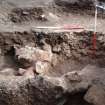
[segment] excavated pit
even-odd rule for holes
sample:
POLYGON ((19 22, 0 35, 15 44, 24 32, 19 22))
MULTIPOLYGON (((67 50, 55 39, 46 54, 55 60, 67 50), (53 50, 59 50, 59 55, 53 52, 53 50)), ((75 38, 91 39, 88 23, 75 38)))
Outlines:
MULTIPOLYGON (((56 64, 52 65, 52 68, 50 69, 48 75, 47 73, 44 75, 47 75, 51 77, 60 77, 69 72, 74 71, 78 71, 82 70, 85 66, 89 64, 90 62, 99 65, 97 64, 101 64, 101 59, 103 62, 103 56, 105 56, 100 54, 99 56, 102 56, 98 58, 97 53, 99 53, 97 50, 95 55, 92 55, 93 50, 92 49, 92 41, 91 43, 92 32, 71 33, 49 33, 37 32, 31 31, 33 32, 24 32, 4 33, 0 33, 0 37, 1 58, 2 56, 4 61, 5 60, 4 64, 0 65, 1 69, 0 74, 4 76, 8 76, 9 80, 11 80, 13 75, 15 75, 14 79, 15 78, 21 78, 25 77, 23 75, 22 77, 18 75, 18 70, 21 66, 22 67, 15 57, 16 52, 14 46, 18 46, 18 49, 27 45, 37 47, 41 49, 43 49, 44 44, 47 44, 51 46, 51 52, 56 55, 57 59, 56 64), (7 72, 5 69, 6 68, 10 69, 7 72), (43 41, 44 39, 45 43, 43 43, 42 39, 43 41), (85 64, 84 62, 85 59, 85 64)), ((34 100, 36 94, 36 92, 34 96, 34 90, 30 89, 27 90, 29 91, 28 93, 24 93, 24 86, 22 86, 23 90, 20 90, 26 95, 27 94, 31 94, 30 91, 32 91, 32 94, 28 100, 30 102, 23 102, 27 99, 25 95, 22 102, 23 103, 18 103, 16 104, 15 98, 13 99, 11 99, 15 95, 10 96, 10 101, 10 103, 7 101, 9 97, 8 96, 10 93, 4 93, 5 91, 1 94, 5 94, 1 96, 3 99, 0 98, 0 101, 2 105, 18 105, 24 104, 29 105, 35 105, 33 104, 38 103, 38 105, 48 105, 48 103, 53 103, 53 105, 80 105, 82 104, 87 105, 91 105, 83 99, 85 93, 79 93, 77 92, 76 94, 72 95, 69 93, 63 93, 64 95, 57 99, 52 99, 54 98, 50 99, 55 101, 50 101, 46 102, 47 97, 44 98, 46 99, 42 99, 42 104, 39 102, 35 102, 39 100, 39 99, 36 95, 36 100, 34 100), (32 96, 31 103, 29 100, 32 96), (7 94, 6 98, 3 98, 6 96, 3 96, 6 94, 7 94)), ((20 102, 20 98, 16 96, 16 100, 19 98, 19 102, 20 102)), ((99 48, 100 46, 101 44, 98 40, 99 48)), ((98 48, 97 48, 98 51, 100 49, 98 48)), ((43 93, 40 93, 41 97, 42 96, 41 94, 43 93)), ((33 87, 28 86, 31 88, 33 87)), ((12 90, 13 92, 15 91, 13 90, 12 90)), ((86 89, 85 92, 87 91, 86 89)))
MULTIPOLYGON (((1 27, 0 34, 0 105, 105 105, 105 52, 105 32, 101 33, 102 31, 96 33, 96 49, 94 49, 93 42, 93 31, 71 32, 56 32, 47 29, 44 31, 43 29, 39 31, 35 28, 37 25, 40 26, 46 25, 53 26, 72 23, 72 20, 74 23, 79 19, 81 25, 83 19, 89 16, 91 20, 94 19, 94 0, 77 0, 73 1, 65 0, 59 0, 49 1, 50 4, 39 6, 40 2, 36 0, 35 5, 31 6, 23 6, 17 5, 13 3, 6 3, 7 6, 1 1, 4 6, 0 8, 4 9, 2 10, 1 9, 0 14, 2 17, 0 21, 5 21, 7 27, 1 27), (3 18, 3 10, 5 12, 5 16, 3 18)), ((104 11, 99 9, 98 12, 99 22, 104 22, 105 15, 104 11)), ((83 23, 84 27, 87 25, 84 21, 83 23)), ((104 29, 100 24, 98 26, 104 29)), ((99 0, 103 2, 105 0, 99 0)), ((91 27, 90 23, 89 25, 90 29, 91 27)))
MULTIPOLYGON (((82 77, 78 77, 78 72, 84 73, 83 75, 87 75, 87 76, 89 80, 88 73, 88 69, 87 65, 92 65, 95 66, 101 70, 101 68, 105 68, 104 62, 105 58, 104 59, 105 54, 104 53, 105 47, 104 43, 105 43, 104 39, 105 35, 100 33, 97 33, 97 47, 94 52, 92 40, 93 32, 88 32, 86 31, 78 33, 69 33, 65 32, 61 33, 48 33, 31 31, 29 32, 13 32, 15 33, 8 32, 0 33, 0 40, 1 58, 0 70, 1 68, 0 74, 2 78, 0 82, 2 84, 3 81, 5 81, 4 86, 8 90, 2 89, 1 93, 4 96, 0 95, 0 103, 3 105, 19 105, 23 104, 28 105, 47 105, 51 104, 56 105, 98 105, 96 104, 89 104, 88 101, 85 101, 84 98, 89 87, 93 84, 104 82, 104 80, 101 80, 96 77, 92 77, 89 75, 93 82, 90 85, 90 79, 87 83, 84 78, 83 81, 83 86, 82 84, 78 86, 79 79, 82 77), (17 57, 16 56, 16 51, 15 46, 17 49, 24 48, 26 47, 24 46, 28 46, 41 49, 42 50, 46 50, 43 48, 49 49, 45 47, 49 47, 50 45, 52 54, 54 54, 53 60, 52 60, 50 69, 46 72, 40 78, 40 74, 35 74, 35 79, 36 80, 32 79, 27 80, 26 77, 31 74, 25 75, 27 76, 21 75, 19 75, 19 68, 25 69, 28 71, 27 67, 33 66, 34 65, 27 60, 27 59, 22 61, 18 61, 17 57), (69 86, 70 85, 67 86, 65 91, 65 84, 61 85, 63 81, 68 81, 70 78, 71 84, 73 81, 73 84, 69 86), (14 94, 23 96, 22 101, 19 97, 21 96, 14 96, 14 94), (29 63, 29 66, 25 66, 24 62, 29 63), (86 71, 84 72, 84 67, 87 67, 86 71), (62 78, 69 78, 66 80, 62 80, 62 78), (38 92, 37 93, 37 89, 43 89, 38 92), (61 83, 57 78, 61 79, 61 83), (58 92, 54 93, 52 93, 56 90, 58 92), (49 92, 51 92, 51 96, 49 96, 49 92), (11 80, 10 84, 7 82, 11 80), (72 88, 69 87, 74 86, 72 91, 72 88), (18 90, 20 93, 16 94, 18 90), (14 86, 9 85, 12 83, 14 86), (62 89, 62 85, 64 89, 63 91, 62 89), (16 90, 10 90, 14 88, 16 90), (72 77, 72 72, 74 76, 72 77), (65 74, 69 75, 71 76, 65 76, 67 75, 65 74), (99 81, 97 82, 93 83, 95 82, 93 81, 99 81), (76 84, 77 82, 77 88, 76 86, 75 88, 76 84), (8 93, 11 91, 13 93, 8 93), (42 83, 43 80, 43 84, 39 84, 42 83), (18 104, 17 102, 16 100, 18 100, 18 104), (41 100, 40 102, 37 100, 41 100), (46 91, 47 93, 43 92, 46 91), (77 72, 77 74, 74 73, 77 72), (48 87, 47 85, 48 82, 48 87), (47 95, 46 97, 44 96, 47 95)), ((93 73, 95 72, 97 75, 97 71, 91 72, 93 73)), ((103 78, 105 73, 103 71, 103 78)), ((0 88, 4 87, 2 86, 0 84, 0 88)), ((91 71, 91 66, 89 66, 89 67, 91 71)), ((92 74, 90 75, 94 75, 96 74, 92 74)))

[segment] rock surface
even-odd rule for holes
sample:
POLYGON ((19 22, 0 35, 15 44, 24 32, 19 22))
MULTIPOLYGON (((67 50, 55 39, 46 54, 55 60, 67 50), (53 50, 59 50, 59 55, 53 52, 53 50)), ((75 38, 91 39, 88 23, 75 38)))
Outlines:
POLYGON ((16 51, 16 56, 18 56, 18 59, 25 59, 30 61, 34 61, 35 62, 39 60, 40 61, 44 61, 51 62, 52 57, 52 53, 47 51, 42 50, 38 48, 28 46, 24 46, 26 47, 18 49, 16 51))
MULTIPOLYGON (((94 105, 104 105, 104 90, 102 86, 95 85, 95 86, 93 85, 95 80, 97 78, 92 78, 90 82, 90 79, 85 76, 91 73, 90 72, 90 71, 87 73, 81 71, 79 72, 75 71, 77 72, 73 72, 66 74, 60 78, 57 78, 45 76, 36 76, 32 77, 24 76, 17 77, 13 76, 7 76, 5 79, 5 77, 1 75, 0 86, 0 104, 3 105, 23 105, 21 104, 30 105, 48 105, 50 104, 57 105, 61 103, 65 103, 64 104, 67 102, 67 98, 66 94, 74 94, 88 91, 87 92, 85 95, 85 100, 90 103, 90 104, 86 104, 86 101, 85 104, 87 105, 91 105, 91 102, 94 105), (89 86, 91 86, 92 84, 92 87, 89 86), (65 101, 60 101, 63 100, 65 101), (10 101, 7 101, 8 100, 10 101), (99 100, 101 101, 98 101, 99 100)), ((102 82, 97 82, 100 83, 102 82)), ((96 81, 95 83, 97 83, 96 81)))
MULTIPOLYGON (((52 55, 51 51, 45 51, 38 48, 27 46, 24 47, 19 49, 16 48, 16 56, 18 57, 18 61, 22 64, 20 65, 23 65, 23 67, 28 68, 28 67, 32 67, 33 69, 33 73, 35 70, 36 73, 41 74, 47 74, 51 67, 52 60, 53 54, 52 55)), ((29 70, 30 72, 30 69, 29 70)))
POLYGON ((104 105, 105 103, 105 90, 102 85, 94 85, 91 87, 90 88, 87 92, 84 98, 85 98, 86 101, 93 104, 94 105, 104 105))
POLYGON ((35 78, 37 79, 32 78, 30 79, 23 77, 9 77, 5 78, 1 76, 0 85, 0 104, 3 105, 24 105, 22 104, 29 105, 48 105, 54 103, 52 104, 57 105, 55 104, 57 101, 56 96, 59 95, 63 96, 62 95, 62 89, 59 89, 59 86, 58 88, 51 84, 52 83, 47 82, 40 77, 35 78))

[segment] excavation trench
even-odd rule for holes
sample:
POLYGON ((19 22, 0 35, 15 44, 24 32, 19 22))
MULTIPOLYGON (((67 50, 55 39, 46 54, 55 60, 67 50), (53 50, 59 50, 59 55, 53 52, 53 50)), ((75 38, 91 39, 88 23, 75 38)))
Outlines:
POLYGON ((3 105, 59 105, 104 105, 104 103, 102 104, 97 104, 93 101, 91 101, 87 98, 85 98, 89 89, 94 85, 101 84, 103 88, 104 86, 105 63, 104 65, 105 57, 105 35, 101 33, 97 33, 97 47, 94 51, 93 46, 92 40, 93 34, 93 32, 87 32, 87 31, 76 33, 70 33, 65 32, 61 33, 48 33, 31 31, 29 32, 13 32, 15 33, 8 32, 0 33, 0 47, 1 51, 0 60, 0 73, 1 77, 0 84, 0 93, 3 95, 0 95, 0 103, 3 105), (40 62, 38 66, 39 67, 35 66, 36 60, 33 60, 34 58, 39 60, 45 59, 42 61, 38 61, 40 62), (29 56, 33 54, 37 54, 41 55, 42 58, 39 59, 36 55, 31 57, 29 56), (51 59, 49 58, 50 54, 52 54, 51 59), (28 72, 24 75, 25 73, 22 72, 28 72), (46 67, 43 69, 44 65, 46 67), (34 70, 37 69, 39 70, 34 70))

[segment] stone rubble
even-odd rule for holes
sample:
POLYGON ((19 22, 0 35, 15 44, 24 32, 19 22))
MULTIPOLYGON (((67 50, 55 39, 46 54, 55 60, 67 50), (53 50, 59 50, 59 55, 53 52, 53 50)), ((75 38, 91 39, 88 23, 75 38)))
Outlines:
POLYGON ((36 70, 34 71, 40 74, 46 74, 50 68, 52 60, 53 53, 52 55, 51 50, 50 52, 43 50, 42 50, 38 48, 28 46, 24 46, 26 47, 18 49, 16 51, 16 56, 17 56, 19 61, 21 61, 21 59, 24 59, 24 63, 26 61, 30 63, 30 66, 34 68, 36 70))

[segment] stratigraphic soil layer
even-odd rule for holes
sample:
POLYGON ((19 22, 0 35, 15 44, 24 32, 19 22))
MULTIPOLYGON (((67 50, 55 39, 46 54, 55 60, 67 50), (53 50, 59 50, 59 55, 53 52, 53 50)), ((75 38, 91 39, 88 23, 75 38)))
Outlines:
MULTIPOLYGON (((38 31, 33 30, 31 26, 30 28, 30 23, 36 25, 36 21, 40 26, 44 23, 51 25, 49 21, 53 22, 54 19, 58 20, 63 18, 64 16, 68 16, 69 13, 73 14, 77 14, 89 16, 93 16, 95 8, 94 5, 94 1, 90 0, 84 1, 86 0, 78 0, 74 2, 62 0, 54 0, 48 4, 44 7, 37 6, 33 7, 19 7, 13 7, 16 6, 8 2, 6 5, 9 7, 3 6, 0 7, 6 12, 4 17, 2 9, 0 12, 0 17, 1 15, 0 21, 4 24, 0 24, 2 30, 5 30, 0 32, 0 105, 105 105, 105 52, 105 34, 98 32, 96 34, 96 41, 93 37, 94 32, 90 31, 74 32, 51 32, 47 29, 46 31, 42 32, 44 30, 38 31), (23 62, 20 62, 18 58, 20 55, 16 56, 17 51, 22 48, 30 48, 26 55, 31 52, 32 48, 35 48, 40 51, 45 51, 46 48, 49 52, 49 53, 54 55, 53 59, 50 66, 51 66, 49 70, 43 75, 33 70, 34 69, 33 65, 36 61, 29 63, 32 61, 28 61, 30 68, 21 67, 24 66, 23 62), (26 72, 32 70, 26 75, 20 75, 19 72, 20 69, 26 72), (26 23, 27 23, 28 28, 25 27, 26 23), (34 71, 34 77, 31 73, 34 71), (12 30, 7 31, 7 28, 12 30), (24 31, 18 29, 20 29, 26 30, 24 31), (6 27, 3 29, 4 25, 6 27), (48 49, 51 48, 51 51, 48 49)), ((99 17, 105 18, 104 12, 105 11, 99 10, 99 17)), ((27 59, 23 59, 24 62, 27 63, 27 59)), ((6 3, 0 3, 3 5, 6 3)), ((55 21, 54 25, 57 23, 55 21)))

